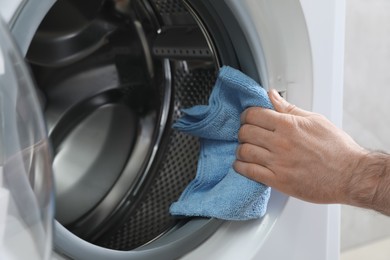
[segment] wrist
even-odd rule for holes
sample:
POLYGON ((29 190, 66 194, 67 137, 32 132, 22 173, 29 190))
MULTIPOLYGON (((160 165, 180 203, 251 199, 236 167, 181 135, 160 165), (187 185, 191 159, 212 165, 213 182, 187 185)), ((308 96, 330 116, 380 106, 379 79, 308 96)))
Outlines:
POLYGON ((390 156, 386 154, 378 152, 370 152, 365 154, 359 159, 355 170, 351 173, 351 177, 347 191, 348 204, 355 206, 374 209, 383 213, 390 210, 390 200, 386 197, 390 195, 388 192, 390 183, 390 160, 390 156))

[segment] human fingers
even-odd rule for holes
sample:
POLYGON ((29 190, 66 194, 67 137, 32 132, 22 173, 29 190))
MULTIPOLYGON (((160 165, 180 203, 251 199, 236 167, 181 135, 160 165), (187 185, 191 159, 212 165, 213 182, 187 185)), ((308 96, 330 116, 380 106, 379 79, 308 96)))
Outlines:
POLYGON ((264 128, 270 131, 274 131, 275 130, 275 126, 280 119, 280 114, 277 112, 266 108, 256 107, 250 107, 245 110, 241 115, 240 120, 241 120, 241 124, 249 124, 264 128))
POLYGON ((288 102, 283 98, 278 93, 275 89, 271 89, 268 94, 271 101, 276 111, 280 112, 281 113, 294 115, 299 116, 307 116, 311 114, 311 112, 304 110, 293 105, 288 102))
POLYGON ((262 147, 270 151, 275 142, 275 137, 276 139, 274 132, 265 129, 254 125, 249 124, 245 124, 241 126, 241 127, 238 134, 238 139, 240 143, 249 143, 258 146, 262 147))
POLYGON ((233 165, 234 170, 238 173, 250 179, 264 184, 268 186, 273 186, 275 177, 273 172, 269 169, 263 166, 257 164, 249 163, 238 160, 236 160, 233 165))
POLYGON ((236 158, 241 161, 245 162, 258 164, 266 167, 269 163, 271 154, 268 150, 262 147, 258 146, 248 143, 239 144, 236 150, 236 158))

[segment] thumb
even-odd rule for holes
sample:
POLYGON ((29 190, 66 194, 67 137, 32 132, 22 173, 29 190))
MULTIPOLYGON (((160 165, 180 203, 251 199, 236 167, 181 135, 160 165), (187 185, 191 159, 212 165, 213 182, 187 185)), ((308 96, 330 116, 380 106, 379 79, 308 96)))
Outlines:
POLYGON ((274 89, 271 89, 268 94, 271 101, 276 111, 282 113, 295 115, 300 116, 306 116, 310 114, 310 112, 306 111, 295 106, 286 101, 285 99, 280 96, 278 92, 274 89))

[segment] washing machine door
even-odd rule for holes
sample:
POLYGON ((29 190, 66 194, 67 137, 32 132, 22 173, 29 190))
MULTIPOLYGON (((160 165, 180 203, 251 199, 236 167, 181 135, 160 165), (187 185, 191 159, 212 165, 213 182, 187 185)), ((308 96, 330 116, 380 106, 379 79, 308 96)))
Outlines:
MULTIPOLYGON (((19 5, 11 4, 17 12, 14 16, 8 16, 8 23, 26 57, 37 85, 36 91, 40 97, 52 148, 56 191, 55 249, 62 257, 78 259, 173 259, 188 253, 208 238, 222 224, 220 220, 203 218, 175 219, 169 215, 168 208, 195 175, 199 146, 196 139, 170 129, 173 122, 180 116, 182 108, 206 103, 213 86, 218 68, 223 64, 240 67, 238 56, 223 22, 214 18, 215 7, 201 1, 188 2, 176 1, 84 1, 62 0, 57 2, 45 13, 53 3, 49 1, 39 1, 47 5, 43 8, 34 8, 33 1, 25 1, 19 5), (35 17, 41 17, 42 21, 37 30, 21 31, 29 17, 33 26, 35 17), (203 13, 209 24, 207 30, 194 7, 203 13)), ((249 58, 245 64, 254 77, 260 79, 249 58)))
POLYGON ((36 95, 36 91, 24 61, 5 24, 0 18, 0 259, 48 259, 51 254, 52 244, 53 214, 53 205, 54 199, 53 192, 50 149, 41 109, 41 105, 36 95))

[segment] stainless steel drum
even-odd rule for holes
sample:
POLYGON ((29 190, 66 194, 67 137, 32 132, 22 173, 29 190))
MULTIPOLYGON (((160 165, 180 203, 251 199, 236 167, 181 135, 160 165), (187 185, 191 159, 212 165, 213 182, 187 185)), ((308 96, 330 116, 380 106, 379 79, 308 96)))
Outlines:
MULTIPOLYGON (((200 104, 206 104, 214 83, 218 68, 223 64, 239 67, 239 59, 229 35, 229 30, 235 30, 234 21, 229 19, 228 25, 215 12, 224 12, 223 0, 212 4, 201 1, 159 0, 110 1, 98 0, 79 1, 75 0, 59 0, 52 8, 39 27, 28 50, 27 59, 31 66, 46 119, 54 154, 54 170, 56 189, 56 218, 63 232, 71 231, 72 235, 100 248, 127 251, 142 247, 147 247, 166 236, 177 243, 175 250, 170 250, 169 257, 177 257, 195 247, 215 231, 221 222, 213 219, 175 219, 169 215, 169 205, 176 200, 184 188, 195 175, 199 148, 197 139, 173 130, 170 125, 181 115, 181 109, 200 104), (190 232, 186 231, 187 243, 177 230, 184 229, 189 225, 190 232)), ((97 257, 78 250, 82 256, 60 247, 58 251, 71 257, 97 257)))

